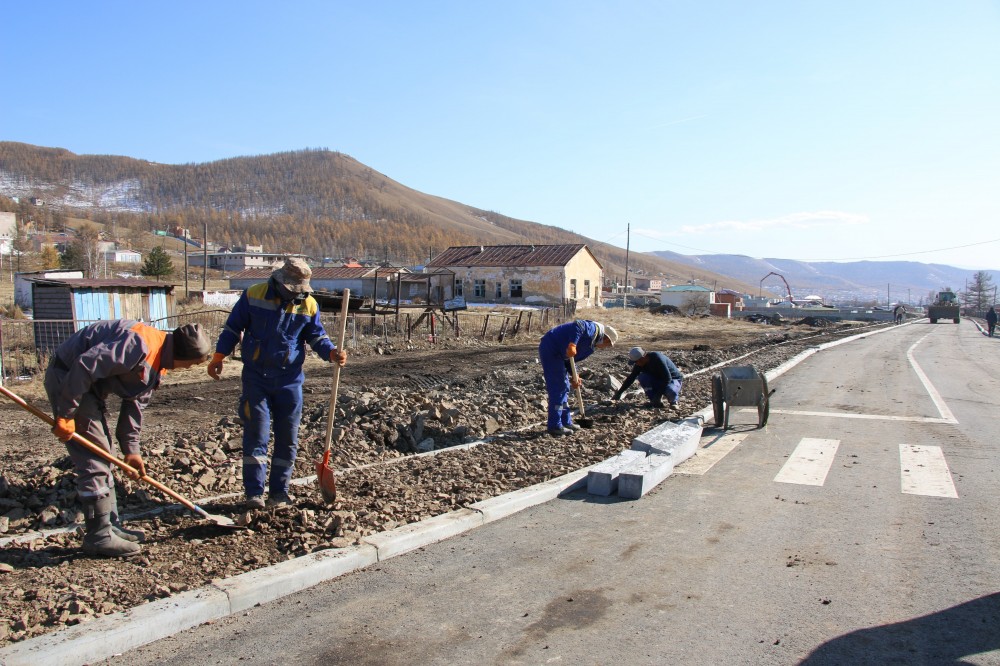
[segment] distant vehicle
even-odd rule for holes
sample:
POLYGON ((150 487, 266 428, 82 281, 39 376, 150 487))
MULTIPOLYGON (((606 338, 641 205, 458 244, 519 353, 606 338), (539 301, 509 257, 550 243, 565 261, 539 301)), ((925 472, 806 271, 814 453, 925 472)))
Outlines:
POLYGON ((939 292, 936 301, 928 307, 927 312, 930 323, 936 324, 939 319, 952 319, 955 324, 960 323, 960 307, 954 292, 949 289, 939 292))

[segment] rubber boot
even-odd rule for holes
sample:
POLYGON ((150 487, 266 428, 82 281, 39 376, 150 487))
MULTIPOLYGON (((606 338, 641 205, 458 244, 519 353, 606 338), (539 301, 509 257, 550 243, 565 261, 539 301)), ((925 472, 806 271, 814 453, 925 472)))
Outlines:
POLYGON ((141 546, 116 535, 112 529, 111 518, 111 512, 112 504, 110 495, 97 499, 84 501, 84 511, 86 531, 83 541, 82 551, 89 555, 112 557, 128 557, 141 552, 141 546))
POLYGON ((117 505, 117 499, 115 485, 112 483, 110 487, 112 492, 110 494, 112 507, 110 515, 112 530, 118 537, 134 543, 144 543, 146 538, 145 532, 141 529, 127 528, 121 523, 117 505))

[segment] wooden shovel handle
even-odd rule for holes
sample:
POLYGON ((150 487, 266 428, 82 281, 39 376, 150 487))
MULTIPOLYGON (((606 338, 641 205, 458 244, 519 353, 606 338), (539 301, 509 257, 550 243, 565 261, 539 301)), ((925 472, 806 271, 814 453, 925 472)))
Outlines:
MULTIPOLYGON (((79 434, 74 432, 71 437, 73 441, 126 472, 130 477, 135 478, 152 486, 180 503, 187 508, 207 516, 205 511, 177 493, 147 475, 140 475, 139 471, 79 434)), ((55 420, 44 412, 29 404, 21 398, 4 387, 0 386, 1 393, 26 410, 32 413, 50 425, 55 426, 55 420)))
POLYGON ((573 382, 581 418, 585 418, 585 410, 581 388, 579 385, 579 377, 576 369, 574 357, 570 356, 569 359, 571 374, 573 382))
MULTIPOLYGON (((331 447, 333 426, 340 380, 341 367, 338 363, 334 363, 334 369, 333 380, 329 405, 326 433, 325 437, 324 460, 328 460, 331 447)), ((342 293, 342 297, 341 318, 339 324, 337 347, 338 351, 342 350, 345 340, 350 290, 345 288, 342 293)))

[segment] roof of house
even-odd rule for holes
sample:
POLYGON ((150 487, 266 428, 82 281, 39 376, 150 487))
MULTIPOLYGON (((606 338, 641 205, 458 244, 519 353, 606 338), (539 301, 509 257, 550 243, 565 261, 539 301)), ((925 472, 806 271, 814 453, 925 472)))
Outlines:
POLYGON ((544 266, 566 266, 581 250, 586 250, 603 269, 600 263, 585 244, 534 245, 460 246, 449 247, 426 265, 430 267, 454 266, 513 267, 544 266))
POLYGON ((164 288, 171 290, 176 286, 170 283, 139 279, 101 279, 79 278, 32 278, 28 280, 38 285, 66 286, 80 288, 106 288, 110 287, 129 288, 164 288))
POLYGON ((706 287, 699 285, 681 284, 683 285, 674 285, 669 287, 665 287, 662 291, 667 292, 711 292, 712 290, 706 287))

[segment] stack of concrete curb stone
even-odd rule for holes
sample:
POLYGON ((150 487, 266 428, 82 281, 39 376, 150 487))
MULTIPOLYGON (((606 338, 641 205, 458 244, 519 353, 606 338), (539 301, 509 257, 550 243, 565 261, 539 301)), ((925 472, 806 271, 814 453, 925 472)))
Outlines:
POLYGON ((701 418, 690 418, 678 423, 666 422, 635 438, 629 450, 596 465, 589 470, 587 480, 587 493, 606 497, 617 492, 619 497, 627 499, 638 499, 672 474, 675 466, 693 455, 699 444, 703 428, 701 418))

